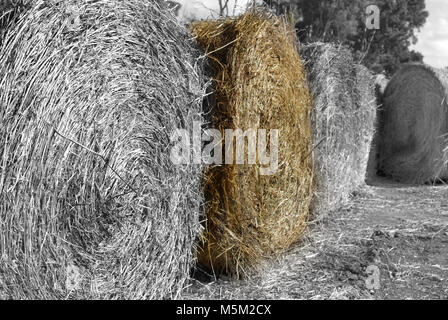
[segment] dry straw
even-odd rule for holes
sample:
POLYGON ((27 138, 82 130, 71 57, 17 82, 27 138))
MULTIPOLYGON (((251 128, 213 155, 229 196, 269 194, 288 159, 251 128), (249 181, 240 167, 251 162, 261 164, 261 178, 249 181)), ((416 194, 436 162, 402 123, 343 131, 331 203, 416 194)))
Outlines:
POLYGON ((193 120, 200 117, 204 83, 197 53, 187 33, 170 13, 163 12, 155 1, 127 0, 65 1, 43 1, 39 0, 9 33, 0 51, 0 203, 0 295, 10 298, 152 298, 176 297, 182 288, 194 259, 194 242, 199 232, 200 180, 202 169, 198 166, 173 166, 169 157, 170 132, 176 128, 192 126, 193 120))
POLYGON ((31 0, 0 0, 0 45, 7 30, 10 29, 14 22, 17 21, 20 13, 21 12, 28 7, 31 0))
POLYGON ((390 80, 383 97, 384 104, 380 119, 379 138, 379 168, 380 172, 398 181, 417 184, 434 181, 441 179, 448 179, 448 71, 435 69, 424 65, 416 64, 409 64, 402 67, 390 80))
POLYGON ((217 105, 212 116, 211 125, 224 133, 224 129, 279 129, 279 168, 276 174, 269 176, 260 176, 260 165, 231 165, 210 167, 205 173, 204 186, 207 222, 199 253, 199 260, 202 265, 218 273, 224 272, 239 276, 248 274, 265 258, 272 257, 288 248, 302 236, 306 225, 313 189, 313 173, 311 151, 310 111, 312 104, 303 64, 296 47, 295 31, 281 20, 260 11, 252 11, 235 19, 199 22, 192 24, 191 30, 207 53, 213 69, 215 84, 217 105))
POLYGON ((302 54, 306 57, 310 84, 314 97, 313 122, 313 143, 315 147, 315 155, 317 182, 317 196, 314 205, 314 211, 319 214, 315 217, 324 217, 326 213, 338 209, 348 201, 352 193, 357 191, 365 182, 369 153, 375 127, 376 109, 374 85, 374 78, 365 67, 355 64, 351 53, 345 48, 330 44, 317 43, 302 47, 302 54))

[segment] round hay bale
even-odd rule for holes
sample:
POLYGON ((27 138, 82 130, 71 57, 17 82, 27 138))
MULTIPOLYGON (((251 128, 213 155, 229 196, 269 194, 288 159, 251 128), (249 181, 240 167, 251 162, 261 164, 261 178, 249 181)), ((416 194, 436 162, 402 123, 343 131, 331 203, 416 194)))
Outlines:
POLYGON ((418 184, 448 178, 448 82, 448 72, 444 70, 438 70, 422 64, 406 64, 390 80, 383 97, 383 109, 380 116, 379 139, 379 171, 383 174, 401 182, 418 184))
POLYGON ((357 188, 363 187, 366 183, 369 172, 369 162, 372 149, 375 149, 375 136, 377 124, 377 118, 378 108, 376 94, 375 76, 364 66, 358 64, 355 66, 356 72, 356 89, 355 102, 357 106, 357 111, 355 112, 358 122, 357 129, 355 133, 355 140, 358 147, 355 154, 355 162, 353 167, 356 172, 354 186, 357 188))
POLYGON ((194 244, 200 230, 199 213, 201 198, 201 165, 174 166, 169 158, 170 133, 177 128, 190 127, 195 119, 201 119, 204 84, 201 61, 187 30, 180 26, 173 14, 161 10, 157 2, 134 0, 83 1, 79 0, 49 1, 38 0, 10 33, 0 51, 0 243, 0 288, 9 298, 59 298, 152 299, 177 297, 194 263, 194 244))
POLYGON ((373 76, 365 67, 355 64, 353 57, 349 50, 343 47, 330 44, 314 43, 301 48, 302 55, 307 58, 307 65, 311 89, 314 96, 313 121, 313 142, 315 150, 315 157, 317 181, 317 195, 313 210, 322 218, 324 213, 338 209, 348 201, 351 194, 359 189, 365 182, 369 153, 375 125, 376 109, 373 76))
MULTIPOLYGON (((216 107, 210 124, 220 131, 223 138, 227 129, 254 129, 279 130, 278 151, 278 169, 270 175, 263 175, 261 162, 250 165, 246 156, 244 165, 235 165, 211 166, 205 173, 204 183, 205 209, 207 220, 198 255, 200 264, 217 273, 227 273, 236 276, 248 275, 264 260, 284 251, 302 236, 305 228, 313 192, 313 172, 311 154, 311 132, 309 115, 312 104, 303 64, 296 47, 295 30, 279 19, 261 11, 251 11, 239 18, 192 23, 191 30, 207 53, 212 67, 215 81, 216 107)), ((269 141, 268 154, 274 152, 275 143, 269 141)), ((223 151, 229 144, 227 138, 223 143, 223 151)))

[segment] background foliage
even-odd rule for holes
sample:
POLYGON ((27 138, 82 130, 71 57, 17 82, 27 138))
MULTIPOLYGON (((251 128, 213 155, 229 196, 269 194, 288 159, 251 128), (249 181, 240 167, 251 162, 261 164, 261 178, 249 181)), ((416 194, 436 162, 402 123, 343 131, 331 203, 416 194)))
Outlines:
POLYGON ((389 75, 395 72, 401 63, 412 61, 423 61, 423 55, 412 50, 409 47, 417 41, 415 34, 425 23, 428 16, 424 0, 377 0, 373 1, 363 0, 265 0, 265 3, 279 13, 289 13, 294 17, 301 42, 311 42, 318 41, 343 43, 352 49, 357 60, 361 62, 377 73, 384 72, 389 75), (366 30, 366 8, 373 4, 380 8, 380 30, 366 30))

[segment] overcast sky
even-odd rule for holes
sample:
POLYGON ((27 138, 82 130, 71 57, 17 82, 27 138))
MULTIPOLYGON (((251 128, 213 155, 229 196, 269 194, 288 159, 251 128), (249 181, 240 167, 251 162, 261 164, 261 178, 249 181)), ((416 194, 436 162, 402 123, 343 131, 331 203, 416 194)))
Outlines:
POLYGON ((422 29, 420 33, 417 34, 418 42, 413 48, 423 54, 425 58, 425 62, 435 67, 443 67, 448 66, 448 0, 426 0, 426 6, 429 13, 429 17, 425 25, 422 29))
MULTIPOLYGON (((182 5, 180 11, 180 16, 186 19, 203 19, 217 17, 219 16, 219 0, 174 0, 182 5)), ((229 10, 228 12, 230 16, 238 15, 244 11, 248 3, 253 1, 251 0, 229 0, 228 6, 229 10)))

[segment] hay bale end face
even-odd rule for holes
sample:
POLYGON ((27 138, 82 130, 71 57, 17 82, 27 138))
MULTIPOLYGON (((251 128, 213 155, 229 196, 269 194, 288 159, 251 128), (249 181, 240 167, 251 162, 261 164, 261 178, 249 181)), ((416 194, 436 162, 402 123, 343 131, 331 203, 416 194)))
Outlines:
POLYGON ((314 43, 301 48, 302 55, 306 58, 310 85, 314 96, 313 121, 313 143, 315 150, 315 156, 317 183, 317 194, 314 204, 314 210, 321 218, 326 213, 338 209, 349 200, 350 194, 358 190, 365 182, 370 147, 374 132, 376 113, 376 108, 373 77, 365 67, 356 65, 349 50, 332 44, 314 43))
POLYGON ((402 67, 391 79, 385 91, 383 98, 383 108, 380 114, 379 141, 379 171, 383 174, 401 182, 418 184, 434 181, 448 179, 448 71, 435 69, 424 65, 416 64, 410 64, 402 67))
MULTIPOLYGON (((312 104, 303 64, 296 47, 295 31, 279 19, 260 11, 252 11, 238 18, 192 23, 191 30, 207 53, 213 70, 217 103, 212 117, 211 126, 219 130, 223 136, 226 129, 254 129, 279 130, 278 153, 278 170, 272 175, 260 175, 262 164, 249 165, 246 157, 244 165, 213 166, 207 169, 204 180, 207 222, 198 256, 202 265, 217 273, 223 272, 239 276, 249 274, 264 259, 272 257, 288 248, 302 236, 306 225, 313 189, 313 171, 311 157, 311 132, 309 115, 312 104)), ((271 143, 269 152, 273 152, 275 146, 271 143)))
POLYGON ((187 30, 183 29, 172 15, 161 10, 156 2, 131 0, 86 1, 67 0, 63 1, 35 1, 33 6, 9 34, 0 51, 0 224, 0 291, 8 298, 114 298, 151 299, 176 297, 184 285, 194 261, 194 244, 200 229, 199 219, 201 167, 197 165, 174 166, 169 158, 170 132, 178 128, 191 128, 195 119, 201 119, 204 82, 202 76, 200 52, 195 49, 187 30))

